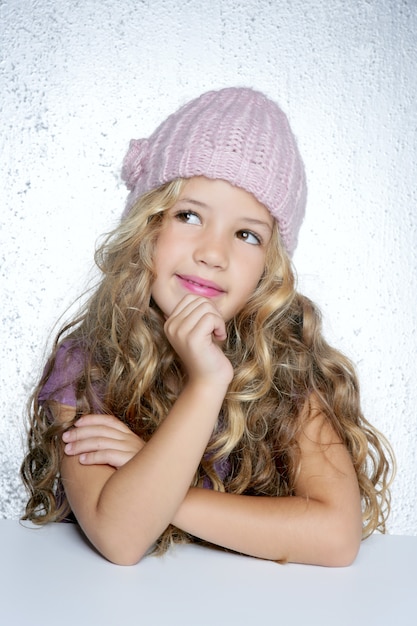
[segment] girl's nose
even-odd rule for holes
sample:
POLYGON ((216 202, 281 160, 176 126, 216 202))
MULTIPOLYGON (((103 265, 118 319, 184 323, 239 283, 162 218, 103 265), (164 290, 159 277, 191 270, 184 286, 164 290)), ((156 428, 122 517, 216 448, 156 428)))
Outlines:
POLYGON ((218 234, 207 233, 199 240, 194 252, 194 257, 195 261, 209 266, 223 269, 227 266, 229 253, 227 243, 224 237, 218 234))

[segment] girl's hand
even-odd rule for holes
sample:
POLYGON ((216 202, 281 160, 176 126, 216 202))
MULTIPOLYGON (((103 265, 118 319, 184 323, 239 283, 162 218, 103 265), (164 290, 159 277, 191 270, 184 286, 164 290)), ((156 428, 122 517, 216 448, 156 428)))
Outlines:
POLYGON ((109 465, 117 469, 121 467, 137 454, 145 445, 144 441, 134 433, 122 422, 113 415, 84 415, 75 423, 74 427, 64 432, 62 438, 65 444, 64 451, 68 456, 79 456, 80 463, 84 465, 109 465))
POLYGON ((167 338, 181 359, 187 371, 190 380, 201 380, 206 381, 211 380, 229 385, 233 377, 233 369, 231 363, 224 354, 219 344, 226 339, 226 331, 225 322, 211 300, 190 294, 185 296, 178 304, 165 323, 164 328, 167 338))

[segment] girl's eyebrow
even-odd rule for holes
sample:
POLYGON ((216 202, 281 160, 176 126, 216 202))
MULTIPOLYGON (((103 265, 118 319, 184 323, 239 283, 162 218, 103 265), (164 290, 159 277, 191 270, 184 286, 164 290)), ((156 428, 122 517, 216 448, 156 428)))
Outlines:
POLYGON ((198 200, 192 198, 184 197, 185 198, 181 198, 178 200, 178 204, 183 203, 188 203, 197 206, 205 208, 208 208, 208 205, 205 203, 198 200))
POLYGON ((272 226, 267 222, 262 220, 254 219, 256 218, 245 217, 240 218, 245 222, 254 226, 266 227, 269 231, 272 231, 272 226))

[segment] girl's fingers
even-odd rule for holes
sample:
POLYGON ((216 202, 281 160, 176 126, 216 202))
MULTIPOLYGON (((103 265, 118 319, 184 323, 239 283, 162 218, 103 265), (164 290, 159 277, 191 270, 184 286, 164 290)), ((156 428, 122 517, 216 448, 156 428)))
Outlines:
POLYGON ((143 448, 138 437, 138 442, 129 442, 130 446, 124 441, 112 439, 107 439, 103 437, 96 437, 65 443, 64 451, 67 456, 78 456, 81 464, 107 464, 117 468, 121 467, 136 455, 143 448), (133 443, 137 445, 131 445, 133 443))
POLYGON ((190 295, 192 294, 188 294, 183 298, 181 299, 174 309, 168 319, 176 317, 182 314, 186 315, 188 314, 202 303, 210 303, 207 299, 200 296, 190 295))
POLYGON ((226 338, 225 322, 218 311, 212 303, 205 298, 195 298, 185 303, 183 299, 165 323, 165 330, 168 335, 173 337, 177 335, 184 338, 194 331, 200 329, 203 336, 209 337, 213 334, 220 340, 226 338))
POLYGON ((79 460, 82 465, 109 465, 117 469, 123 466, 131 459, 133 455, 122 451, 111 449, 104 450, 100 450, 79 454, 79 460))
POLYGON ((166 325, 171 326, 181 325, 187 322, 191 326, 205 313, 209 313, 220 320, 224 324, 220 314, 213 302, 205 298, 187 295, 177 305, 171 315, 167 320, 166 325))
POLYGON ((64 451, 68 456, 80 456, 80 462, 87 464, 109 464, 117 468, 124 464, 139 452, 144 447, 145 442, 114 416, 100 415, 88 415, 80 418, 73 427, 63 433, 64 451))
POLYGON ((190 378, 211 381, 218 381, 228 384, 233 376, 233 370, 230 363, 224 354, 219 343, 226 338, 226 329, 225 322, 211 300, 205 298, 187 295, 180 301, 170 317, 166 320, 164 328, 167 338, 183 363, 190 378))
POLYGON ((130 433, 125 433, 114 428, 100 425, 91 425, 79 426, 75 425, 74 427, 66 431, 63 435, 63 440, 66 442, 73 442, 100 437, 122 442, 130 439, 130 433))
POLYGON ((100 425, 109 427, 124 433, 131 433, 130 429, 120 420, 113 415, 99 414, 90 414, 80 417, 75 423, 75 427, 83 426, 83 427, 88 425, 93 426, 100 426, 100 425))
POLYGON ((65 448, 65 453, 73 455, 80 454, 84 452, 95 450, 113 449, 123 451, 134 450, 136 446, 132 446, 132 442, 101 436, 95 436, 91 435, 88 437, 74 440, 69 437, 63 437, 64 442, 66 443, 65 448))

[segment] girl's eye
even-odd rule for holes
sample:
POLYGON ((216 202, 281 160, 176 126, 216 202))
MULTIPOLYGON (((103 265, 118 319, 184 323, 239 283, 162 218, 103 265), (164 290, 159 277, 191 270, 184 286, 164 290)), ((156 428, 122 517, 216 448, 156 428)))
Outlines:
POLYGON ((177 220, 184 222, 188 224, 201 224, 201 221, 199 216, 195 213, 191 211, 180 211, 182 212, 178 212, 175 216, 177 220))
POLYGON ((244 241, 252 245, 259 245, 263 242, 262 241, 260 237, 254 233, 250 231, 242 230, 237 233, 237 236, 243 240, 244 241))

